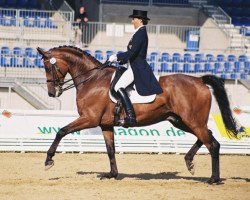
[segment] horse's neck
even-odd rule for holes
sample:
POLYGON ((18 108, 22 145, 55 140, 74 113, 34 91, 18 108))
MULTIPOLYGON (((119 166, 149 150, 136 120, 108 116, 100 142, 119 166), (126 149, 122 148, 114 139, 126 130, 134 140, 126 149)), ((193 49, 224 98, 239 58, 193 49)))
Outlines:
POLYGON ((80 60, 75 63, 75 65, 72 65, 70 71, 69 69, 69 74, 70 74, 72 78, 80 76, 79 79, 81 76, 85 76, 83 77, 90 75, 94 68, 98 67, 92 62, 88 59, 82 59, 84 60, 80 60))

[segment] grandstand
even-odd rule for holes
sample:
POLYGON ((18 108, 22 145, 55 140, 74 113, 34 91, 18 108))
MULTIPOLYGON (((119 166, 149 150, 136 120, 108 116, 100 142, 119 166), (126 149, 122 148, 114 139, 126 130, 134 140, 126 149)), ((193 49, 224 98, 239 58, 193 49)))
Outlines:
POLYGON ((132 9, 148 9, 151 20, 147 26, 149 38, 149 48, 147 60, 155 74, 163 75, 174 73, 184 73, 196 76, 207 74, 213 74, 226 80, 226 84, 233 106, 249 105, 250 99, 249 91, 250 69, 250 11, 250 1, 246 0, 188 0, 95 0, 83 4, 88 8, 95 7, 99 14, 89 12, 90 21, 83 36, 81 24, 74 22, 74 15, 79 6, 79 1, 74 1, 0 0, 0 106, 4 108, 43 109, 57 109, 70 110, 75 109, 75 93, 74 89, 66 92, 62 97, 54 99, 48 97, 46 90, 46 81, 42 62, 36 50, 38 46, 46 50, 61 45, 74 45, 81 48, 90 53, 97 59, 103 62, 111 55, 120 51, 124 51, 133 31, 128 17, 132 9), (245 98, 241 98, 243 93, 245 98))

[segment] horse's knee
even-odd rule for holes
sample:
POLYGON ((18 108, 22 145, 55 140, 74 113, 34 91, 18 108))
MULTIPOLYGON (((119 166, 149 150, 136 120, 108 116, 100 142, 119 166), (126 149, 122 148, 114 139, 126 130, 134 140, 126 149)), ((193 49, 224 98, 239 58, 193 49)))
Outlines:
POLYGON ((56 135, 56 138, 61 139, 66 135, 68 134, 66 133, 68 133, 66 128, 63 128, 59 130, 56 135))

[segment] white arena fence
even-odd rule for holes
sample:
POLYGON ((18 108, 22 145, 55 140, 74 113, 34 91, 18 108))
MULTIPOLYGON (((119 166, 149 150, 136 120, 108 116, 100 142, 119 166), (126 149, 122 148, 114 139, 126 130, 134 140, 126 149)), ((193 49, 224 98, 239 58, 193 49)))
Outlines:
MULTIPOLYGON (((46 110, 42 111, 34 110, 2 110, 0 118, 0 151, 18 151, 23 152, 28 151, 43 152, 47 151, 60 128, 77 118, 77 114, 72 111, 50 111, 46 110)), ((115 137, 116 152, 124 152, 167 153, 185 153, 189 150, 196 140, 194 136, 181 130, 177 129, 167 122, 162 122, 151 126, 130 128, 126 129, 121 127, 115 127, 114 131, 115 137)), ((219 115, 211 115, 209 119, 208 126, 213 132, 214 137, 221 143, 221 153, 226 154, 250 154, 250 127, 248 127, 250 123, 250 114, 246 112, 236 116, 238 123, 245 127, 245 132, 241 132, 242 140, 232 140, 226 137, 225 131, 220 124, 220 119, 219 115)), ((75 132, 66 136, 61 142, 58 149, 59 152, 106 152, 106 146, 100 128, 87 129, 82 131, 75 132)), ((207 148, 203 147, 199 150, 199 153, 208 153, 207 148)))

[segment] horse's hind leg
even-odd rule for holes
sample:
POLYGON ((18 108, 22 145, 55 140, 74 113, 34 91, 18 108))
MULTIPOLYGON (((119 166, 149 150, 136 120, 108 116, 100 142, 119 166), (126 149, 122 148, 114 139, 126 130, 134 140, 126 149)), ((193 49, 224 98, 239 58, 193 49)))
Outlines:
POLYGON ((196 142, 191 148, 185 156, 185 159, 186 165, 190 173, 193 175, 195 171, 194 169, 194 165, 193 162, 192 162, 195 155, 200 148, 203 144, 199 139, 196 142))
POLYGON ((116 163, 115 152, 114 137, 113 128, 112 126, 112 130, 106 129, 102 127, 103 134, 106 145, 108 156, 110 161, 110 165, 111 169, 109 174, 105 175, 105 178, 116 178, 118 174, 117 165, 116 163))
POLYGON ((210 184, 216 183, 220 182, 220 170, 219 157, 220 145, 218 141, 212 136, 212 131, 209 130, 209 134, 211 138, 210 147, 209 151, 211 155, 212 161, 212 175, 208 182, 210 184))
POLYGON ((200 129, 196 129, 194 132, 200 141, 206 146, 209 151, 211 155, 212 163, 212 175, 210 179, 208 181, 209 184, 218 183, 220 182, 220 174, 219 155, 220 146, 219 142, 212 136, 212 131, 207 129, 201 128, 200 129))

